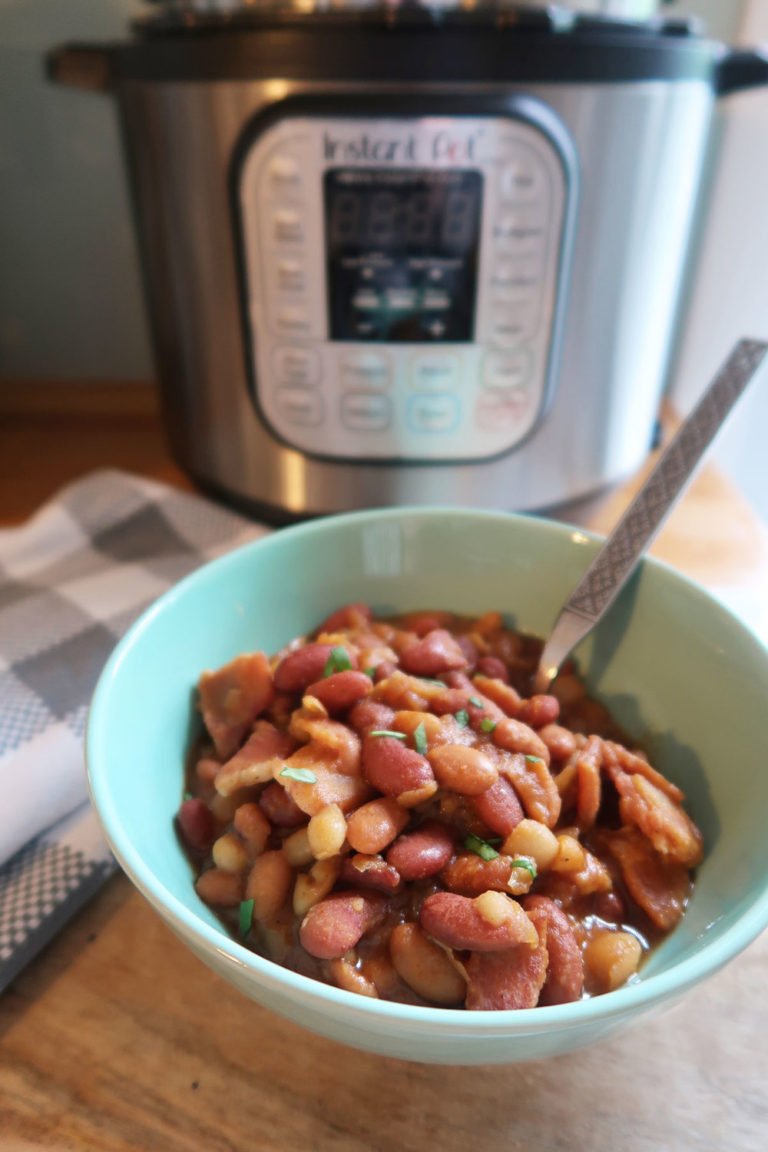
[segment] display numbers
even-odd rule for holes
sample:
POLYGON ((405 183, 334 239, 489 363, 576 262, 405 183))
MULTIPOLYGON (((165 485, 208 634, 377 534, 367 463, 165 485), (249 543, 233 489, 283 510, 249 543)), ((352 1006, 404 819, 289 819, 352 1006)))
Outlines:
POLYGON ((446 190, 439 186, 433 190, 420 188, 399 190, 358 188, 334 190, 330 216, 330 240, 333 247, 400 248, 438 247, 451 250, 465 250, 473 241, 477 232, 478 200, 476 193, 459 188, 446 190))

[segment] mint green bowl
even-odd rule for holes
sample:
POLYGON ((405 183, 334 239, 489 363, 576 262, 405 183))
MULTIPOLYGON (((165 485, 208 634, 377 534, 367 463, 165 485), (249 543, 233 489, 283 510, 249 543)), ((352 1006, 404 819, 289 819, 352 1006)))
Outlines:
POLYGON ((597 548, 596 541, 561 524, 521 516, 447 509, 389 509, 324 519, 281 531, 210 564, 164 595, 128 632, 105 667, 95 693, 87 733, 87 764, 93 802, 116 857, 133 882, 171 927, 206 964, 254 1000, 316 1032, 361 1049, 410 1060, 450 1064, 489 1064, 546 1058, 607 1037, 639 1016, 671 1002, 740 953, 768 923, 768 652, 752 634, 702 590, 660 563, 647 560, 606 621, 578 653, 590 685, 630 733, 649 748, 655 763, 683 788, 706 841, 706 854, 685 919, 643 967, 639 982, 595 999, 559 1006, 497 1013, 418 1008, 355 996, 288 971, 252 953, 230 938, 194 892, 191 869, 176 840, 173 823, 182 793, 182 763, 192 727, 193 689, 199 673, 252 648, 274 651, 345 602, 364 600, 383 613, 429 607, 472 613, 500 609, 521 629, 542 635, 597 548))

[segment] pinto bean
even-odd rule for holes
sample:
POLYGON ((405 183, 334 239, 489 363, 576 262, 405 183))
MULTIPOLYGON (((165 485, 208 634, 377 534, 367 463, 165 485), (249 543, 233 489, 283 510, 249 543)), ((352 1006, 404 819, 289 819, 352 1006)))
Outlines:
POLYGON ((274 918, 287 900, 293 879, 293 870, 282 852, 278 850, 272 850, 264 853, 257 858, 252 866, 247 879, 245 893, 246 899, 254 899, 253 916, 255 921, 265 922, 274 918))
POLYGON ((389 660, 382 660, 375 668, 374 680, 377 684, 391 677, 397 670, 398 666, 396 662, 389 660))
POLYGON ((369 695, 373 687, 371 679, 362 671, 346 670, 334 673, 327 677, 311 683, 306 690, 306 694, 320 701, 331 715, 346 711, 369 695))
POLYGON ((349 725, 362 737, 372 730, 392 730, 395 711, 384 703, 366 698, 361 700, 353 706, 347 718, 349 725))
POLYGON ((264 813, 257 803, 247 802, 238 807, 234 815, 234 828, 242 838, 252 855, 257 855, 264 851, 271 832, 271 826, 264 813))
POLYGON ((506 837, 523 818, 524 813, 513 785, 503 777, 499 777, 491 787, 481 794, 472 798, 473 807, 480 820, 494 833, 506 837))
POLYGON ((386 898, 377 893, 355 891, 335 892, 314 905, 305 916, 300 927, 300 943, 309 954, 319 959, 338 959, 357 945, 363 935, 382 919, 386 910, 386 898))
POLYGON ((451 633, 439 627, 426 633, 421 639, 410 645, 401 653, 400 662, 402 669, 406 672, 417 676, 434 677, 442 673, 467 667, 467 659, 451 633))
POLYGON ((205 903, 215 907, 237 907, 242 900, 245 878, 242 873, 226 871, 215 867, 202 873, 197 879, 195 886, 197 894, 205 903))
MULTIPOLYGON (((322 677, 327 661, 334 647, 329 644, 309 643, 287 654, 276 667, 274 674, 274 681, 277 691, 296 694, 304 692, 308 685, 313 683, 322 677)), ((354 667, 356 660, 350 652, 350 659, 354 667)))
POLYGON ((370 801, 351 813, 347 819, 347 839, 351 847, 357 852, 370 855, 375 855, 391 844, 408 823, 409 817, 407 811, 392 798, 386 797, 370 801))
POLYGON ((592 937, 587 945, 584 958, 591 978, 602 992, 614 990, 624 984, 636 971, 642 958, 642 947, 638 939, 629 932, 604 930, 597 933, 592 937))
POLYGON ((540 758, 548 767, 550 760, 550 756, 548 748, 533 729, 526 724, 511 717, 507 717, 496 724, 492 734, 494 743, 500 748, 509 752, 540 758))
POLYGON ((560 703, 554 695, 538 694, 523 700, 516 718, 534 729, 539 729, 558 720, 560 710, 560 703))
POLYGON ((295 915, 303 917, 314 905, 326 897, 330 893, 340 874, 341 862, 337 857, 316 861, 308 872, 299 874, 296 878, 293 891, 292 901, 293 911, 295 915))
POLYGON ((369 783, 380 792, 388 796, 396 796, 403 807, 410 807, 427 799, 437 791, 437 784, 430 764, 426 757, 407 747, 400 740, 389 736, 377 737, 369 734, 364 738, 362 760, 364 774, 369 783))
POLYGON ((444 788, 462 795, 476 796, 488 790, 498 779, 498 771, 494 763, 481 751, 477 748, 462 745, 444 744, 431 750, 427 756, 439 785, 444 788))
POLYGON ((395 713, 391 727, 395 730, 401 732, 409 737, 410 742, 413 743, 415 730, 422 724, 429 748, 435 743, 441 742, 442 734, 442 725, 439 717, 429 712, 409 710, 401 710, 395 713))
POLYGON ((300 809, 286 789, 279 783, 273 780, 263 789, 257 803, 269 821, 280 828, 294 828, 304 823, 306 818, 304 812, 300 809))
POLYGON ((249 855, 244 843, 236 833, 228 832, 217 839, 212 846, 212 857, 214 865, 219 869, 230 872, 243 872, 248 868, 249 860, 249 855))
POLYGON ((299 828, 288 836, 282 841, 282 850, 290 865, 295 868, 302 868, 312 864, 315 859, 309 843, 308 828, 304 826, 299 828))
POLYGON ((492 892, 485 893, 474 899, 447 892, 438 892, 428 896, 422 905, 419 918, 421 926, 427 934, 440 944, 453 949, 479 951, 502 951, 523 943, 535 946, 538 940, 537 932, 530 919, 516 901, 500 893, 492 892))
POLYGON ((474 685, 483 695, 487 697, 508 717, 515 717, 522 703, 522 699, 517 691, 509 682, 509 677, 505 680, 476 675, 474 679, 474 685))
POLYGON ((555 723, 551 723, 540 728, 538 734, 548 748, 552 759, 563 761, 567 760, 576 750, 577 746, 575 736, 570 730, 555 723))
POLYGON ((195 852, 206 852, 210 848, 214 838, 214 822, 211 812, 203 801, 197 798, 190 798, 182 802, 177 814, 177 821, 180 834, 187 846, 195 852))
POLYGON ((425 821, 421 826, 412 832, 401 836, 393 843, 386 854, 386 861, 396 868, 402 879, 408 881, 424 880, 441 872, 454 853, 454 841, 449 829, 437 821, 425 821))
POLYGON ((335 802, 324 806, 310 818, 307 828, 308 842, 312 852, 316 860, 322 860, 338 855, 346 838, 346 819, 340 807, 335 802))
POLYGON ((538 872, 546 870, 558 855, 559 843, 553 832, 542 823, 524 817, 504 840, 502 852, 512 857, 519 856, 529 857, 534 861, 538 872))
POLYGON ((350 857, 345 857, 341 867, 340 877, 343 882, 384 892, 393 892, 401 888, 401 877, 395 868, 378 855, 357 854, 350 857))
POLYGON ((548 957, 547 975, 538 1002, 544 1006, 571 1002, 581 998, 584 982, 584 963, 581 950, 568 917, 551 899, 540 895, 531 895, 524 898, 523 907, 536 926, 540 936, 545 937, 548 957), (542 922, 546 922, 546 928, 542 931, 542 922))
POLYGON ((334 983, 343 990, 372 998, 378 998, 379 993, 375 983, 371 980, 356 966, 354 952, 351 957, 345 956, 333 959, 328 962, 329 975, 334 983))
POLYGON ((453 1006, 463 1002, 467 986, 460 973, 443 950, 425 935, 416 923, 404 923, 396 926, 391 933, 389 946, 393 964, 398 974, 405 983, 424 999, 442 1006, 453 1006))

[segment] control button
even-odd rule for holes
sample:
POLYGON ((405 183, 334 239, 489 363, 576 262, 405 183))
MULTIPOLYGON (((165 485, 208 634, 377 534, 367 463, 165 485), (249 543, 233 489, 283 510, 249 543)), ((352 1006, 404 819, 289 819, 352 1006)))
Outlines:
POLYGON ((486 355, 483 366, 482 381, 483 385, 490 388, 524 388, 531 380, 532 358, 531 353, 526 349, 520 349, 511 353, 490 353, 486 355))
POLYGON ((459 400, 454 396, 442 393, 440 394, 420 394, 409 397, 407 414, 409 427, 419 433, 449 433, 457 427, 459 419, 459 400))
POLYGON ((512 347, 528 340, 534 334, 537 324, 538 307, 535 300, 514 298, 507 302, 494 304, 491 314, 490 335, 493 341, 505 347, 512 347))
POLYGON ((477 427, 487 431, 496 431, 503 428, 518 427, 523 430, 526 426, 532 403, 531 397, 526 389, 513 387, 507 388, 489 389, 479 395, 475 411, 477 427))
POLYGON ((291 157, 278 155, 271 160, 268 166, 268 178, 272 189, 275 194, 284 194, 288 193, 297 194, 301 192, 303 187, 303 179, 300 167, 297 161, 291 157))
POLYGON ((300 426, 316 426, 322 423, 324 413, 322 396, 317 392, 300 387, 284 386, 277 389, 275 396, 278 409, 280 413, 287 422, 300 426))
POLYGON ((276 287, 279 292, 303 292, 306 286, 306 276, 304 267, 298 260, 282 259, 277 262, 276 269, 276 287))
POLYGON ((444 391, 453 389, 458 385, 460 364, 455 357, 445 354, 435 354, 427 353, 414 357, 411 367, 411 384, 417 388, 427 391, 444 391))
POLYGON ((371 352, 364 352, 346 356, 342 363, 342 380, 344 385, 353 388, 361 387, 378 389, 388 386, 390 382, 390 366, 388 360, 382 355, 371 352))
POLYGON ((542 223, 532 222, 523 215, 511 214, 500 218, 493 224, 493 237, 500 250, 514 257, 541 257, 545 248, 547 233, 542 223))
POLYGON ((500 192, 503 199, 517 203, 528 203, 539 201, 546 195, 547 187, 546 170, 535 158, 531 157, 520 157, 504 166, 500 175, 500 192))
POLYGON ((379 393, 364 392, 349 392, 342 397, 340 410, 342 424, 348 429, 355 431, 381 431, 389 426, 391 418, 391 403, 388 397, 379 393))
POLYGON ((388 307, 394 310, 411 310, 415 307, 416 301, 416 294, 413 289, 405 288, 390 288, 387 292, 386 297, 388 307))
POLYGON ((450 308, 451 302, 448 293, 427 289, 424 294, 422 303, 425 310, 435 311, 446 310, 450 308))
POLYGON ((288 347, 278 347, 274 354, 275 370, 279 383, 300 386, 310 386, 319 382, 321 374, 321 365, 318 353, 312 349, 288 347))
POLYGON ((275 213, 273 220, 273 232, 275 240, 280 243, 301 243, 304 238, 304 231, 303 222, 298 212, 292 210, 284 209, 275 213))
POLYGON ((357 292, 354 296, 352 302, 353 306, 360 310, 375 310, 379 308, 380 304, 380 298, 376 292, 364 289, 357 292))
POLYGON ((276 317, 276 327, 280 333, 290 336, 301 336, 309 333, 310 325, 308 314, 305 308, 298 306, 284 306, 278 310, 276 317))

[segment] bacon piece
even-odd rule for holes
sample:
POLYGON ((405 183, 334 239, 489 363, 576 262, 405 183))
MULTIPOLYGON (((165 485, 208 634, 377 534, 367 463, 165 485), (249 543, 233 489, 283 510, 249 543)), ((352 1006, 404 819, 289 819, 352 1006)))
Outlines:
POLYGON ((251 734, 241 749, 221 766, 215 778, 215 788, 220 795, 227 796, 242 788, 264 783, 273 778, 273 771, 276 763, 283 764, 296 748, 296 743, 286 732, 282 732, 265 720, 258 720, 251 734))
POLYGON ((336 765, 320 758, 310 747, 301 747, 286 761, 284 766, 276 765, 273 774, 276 782, 284 788, 301 810, 312 817, 327 804, 337 804, 344 813, 352 811, 371 798, 372 790, 361 776, 349 775, 338 770, 336 765), (283 767, 290 769, 298 768, 311 771, 314 781, 296 780, 284 774, 283 767))
POLYGON ((226 760, 236 752, 260 714, 271 705, 275 693, 270 665, 266 656, 261 651, 239 656, 216 671, 206 671, 201 674, 198 684, 200 707, 205 725, 221 758, 226 760))
POLYGON ((468 983, 465 1007, 469 1010, 513 1010, 536 1007, 546 979, 548 962, 545 930, 536 947, 531 948, 524 944, 502 952, 473 952, 465 965, 468 983))
POLYGON ((519 753, 511 753, 500 750, 495 750, 491 746, 484 748, 495 762, 501 776, 511 783, 527 815, 553 829, 561 812, 561 798, 554 780, 546 763, 538 758, 519 753))
POLYGON ((599 811, 601 799, 601 779, 600 770, 602 762, 603 744, 598 736, 590 736, 585 746, 579 750, 576 760, 576 812, 578 822, 582 829, 588 829, 594 825, 599 811))
POLYGON ((610 779, 614 780, 616 775, 619 770, 631 775, 638 774, 646 778, 676 803, 682 803, 684 795, 681 789, 652 767, 644 757, 630 751, 622 745, 612 741, 603 740, 603 769, 610 779))
POLYGON ((620 797, 619 810, 623 823, 635 825, 651 842, 660 855, 687 868, 692 868, 700 863, 703 855, 703 840, 700 832, 686 812, 646 777, 618 772, 614 782, 620 797))
POLYGON ((534 922, 540 937, 545 936, 548 957, 548 964, 546 980, 540 994, 538 1004, 551 1005, 571 1002, 581 998, 584 982, 584 964, 581 950, 568 917, 552 900, 540 895, 532 895, 524 898, 522 902, 525 910, 534 922))
POLYGON ((685 868, 658 855, 649 841, 637 829, 629 827, 603 836, 607 847, 618 863, 626 886, 632 898, 658 927, 668 932, 681 919, 691 887, 690 878, 685 868))

